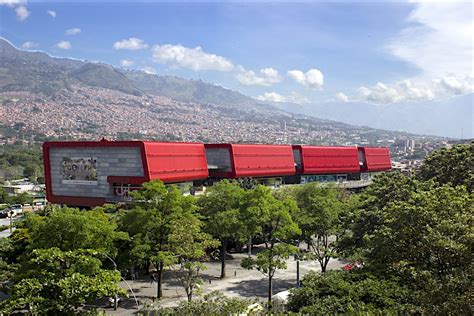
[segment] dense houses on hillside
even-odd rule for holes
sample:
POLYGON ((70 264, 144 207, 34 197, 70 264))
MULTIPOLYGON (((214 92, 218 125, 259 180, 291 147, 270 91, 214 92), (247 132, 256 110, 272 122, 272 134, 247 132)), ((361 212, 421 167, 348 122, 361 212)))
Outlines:
POLYGON ((0 93, 0 125, 17 132, 10 135, 0 135, 0 145, 18 142, 27 143, 32 140, 35 133, 51 139, 99 139, 103 137, 110 139, 149 139, 175 141, 274 143, 342 145, 369 145, 390 146, 394 160, 408 159, 412 161, 421 158, 436 148, 447 146, 443 138, 416 136, 404 133, 376 130, 305 117, 296 117, 279 113, 273 115, 268 112, 257 113, 248 110, 214 105, 175 101, 164 97, 147 95, 137 96, 99 88, 90 88, 77 86, 48 97, 30 92, 8 92, 0 93))

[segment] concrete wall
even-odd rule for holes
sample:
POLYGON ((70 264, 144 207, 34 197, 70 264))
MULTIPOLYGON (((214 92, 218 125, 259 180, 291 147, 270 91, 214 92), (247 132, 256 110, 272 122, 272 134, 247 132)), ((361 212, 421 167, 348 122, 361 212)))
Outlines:
POLYGON ((114 198, 112 185, 107 182, 107 176, 143 176, 144 174, 142 161, 140 151, 138 147, 96 148, 59 148, 50 148, 50 161, 52 185, 52 195, 63 196, 94 197, 104 197, 110 200, 114 198), (97 158, 97 184, 74 184, 63 181, 62 174, 62 169, 63 157, 92 157, 97 158))

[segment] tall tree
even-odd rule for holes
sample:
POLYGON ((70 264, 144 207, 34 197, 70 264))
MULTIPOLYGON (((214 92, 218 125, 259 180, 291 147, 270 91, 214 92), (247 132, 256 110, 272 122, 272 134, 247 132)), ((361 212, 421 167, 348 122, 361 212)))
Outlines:
POLYGON ((379 175, 373 180, 373 184, 366 189, 360 196, 360 203, 359 207, 352 210, 349 220, 353 222, 350 229, 351 234, 345 238, 345 237, 339 242, 340 249, 344 251, 346 255, 359 255, 358 253, 364 251, 366 240, 365 236, 373 233, 379 226, 383 220, 386 205, 395 201, 408 201, 412 192, 416 192, 420 190, 420 184, 411 178, 400 173, 391 173, 389 174, 383 174, 379 175))
POLYGON ((206 194, 201 196, 198 202, 201 213, 204 217, 206 225, 206 231, 216 238, 220 240, 221 244, 220 256, 221 260, 221 279, 226 276, 225 270, 227 246, 228 240, 232 238, 240 239, 242 235, 242 224, 239 217, 240 211, 240 202, 244 194, 244 190, 236 183, 227 180, 223 180, 211 187, 206 194))
POLYGON ((252 246, 252 238, 261 233, 263 224, 264 216, 269 213, 269 208, 271 207, 272 195, 271 189, 262 185, 259 185, 254 189, 246 191, 243 196, 240 209, 239 217, 242 227, 243 236, 248 236, 248 255, 251 256, 252 246))
POLYGON ((293 200, 287 199, 280 201, 270 195, 267 197, 268 208, 265 208, 265 212, 262 216, 262 236, 264 239, 265 248, 257 254, 256 258, 246 258, 242 260, 241 266, 248 269, 256 269, 268 277, 268 302, 271 302, 273 291, 273 280, 276 270, 281 269, 287 269, 286 260, 293 254, 298 253, 298 248, 286 242, 290 239, 302 233, 298 226, 293 220, 291 214, 297 210, 297 205, 293 200))
POLYGON ((348 195, 334 187, 328 186, 323 187, 314 183, 310 183, 295 190, 295 197, 299 207, 299 212, 296 213, 295 219, 302 231, 302 236, 312 253, 309 257, 313 257, 319 262, 322 273, 326 272, 327 266, 332 258, 337 258, 339 249, 338 241, 346 232, 345 218, 348 216, 351 205, 351 201, 348 195))
POLYGON ((169 264, 182 284, 187 295, 188 301, 191 301, 196 288, 202 283, 199 272, 207 268, 202 262, 206 257, 206 251, 212 248, 218 247, 220 241, 212 239, 212 236, 202 231, 203 224, 197 216, 183 216, 175 220, 169 239, 171 246, 171 251, 174 260, 169 264))
POLYGON ((155 180, 144 184, 142 190, 132 192, 133 202, 131 211, 126 211, 121 215, 119 223, 120 229, 128 233, 131 238, 129 245, 128 243, 127 260, 129 265, 138 263, 147 266, 150 262, 157 268, 157 297, 162 298, 163 271, 174 259, 173 253, 170 250, 170 235, 177 224, 176 219, 188 216, 194 216, 196 209, 194 197, 188 196, 183 196, 175 186, 166 187, 161 181, 155 180))

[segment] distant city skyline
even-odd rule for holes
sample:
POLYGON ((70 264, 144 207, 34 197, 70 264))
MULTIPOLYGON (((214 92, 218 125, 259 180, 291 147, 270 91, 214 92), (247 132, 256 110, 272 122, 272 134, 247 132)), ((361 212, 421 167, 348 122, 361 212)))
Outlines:
POLYGON ((67 57, 104 62, 120 67, 211 82, 262 100, 301 103, 312 103, 336 100, 340 102, 363 101, 378 104, 386 104, 407 101, 431 101, 473 92, 474 88, 473 59, 473 10, 471 2, 430 3, 402 2, 335 2, 294 3, 210 2, 206 3, 190 2, 169 3, 165 2, 62 2, 11 0, 0 0, 0 36, 22 49, 44 51, 54 56, 67 57))

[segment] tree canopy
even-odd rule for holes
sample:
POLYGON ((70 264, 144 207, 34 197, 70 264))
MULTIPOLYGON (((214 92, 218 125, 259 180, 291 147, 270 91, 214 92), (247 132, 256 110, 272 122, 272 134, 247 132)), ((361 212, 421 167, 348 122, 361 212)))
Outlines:
POLYGON ((444 148, 436 151, 427 157, 425 159, 417 175, 418 179, 425 180, 433 179, 440 184, 450 184, 454 186, 463 185, 471 192, 473 191, 474 187, 474 142, 470 143, 453 146, 452 148, 444 148))
POLYGON ((119 228, 130 236, 130 240, 123 246, 123 252, 119 259, 122 264, 127 267, 132 265, 139 266, 147 266, 151 263, 156 267, 158 280, 157 293, 158 298, 162 296, 162 284, 163 272, 165 268, 174 262, 174 255, 171 251, 171 245, 170 236, 181 220, 192 218, 196 218, 196 209, 194 197, 188 196, 183 196, 175 186, 166 187, 162 182, 157 180, 144 184, 142 190, 132 192, 133 200, 132 209, 122 211, 119 217, 119 228))
POLYGON ((105 270, 101 268, 100 256, 96 251, 84 250, 62 251, 55 247, 47 249, 35 249, 21 265, 15 276, 16 281, 11 292, 11 297, 1 303, 0 306, 4 312, 9 313, 26 311, 33 314, 43 313, 48 314, 54 314, 75 312, 86 303, 92 303, 96 300, 105 296, 112 296, 123 291, 117 284, 120 279, 119 273, 115 271, 105 270))
POLYGON ((103 212, 99 210, 83 211, 78 209, 68 208, 53 209, 47 216, 42 216, 35 214, 31 214, 26 218, 25 227, 29 231, 30 241, 29 249, 47 248, 56 247, 63 251, 69 251, 81 249, 91 249, 111 255, 115 257, 116 251, 116 241, 128 238, 127 234, 122 232, 117 231, 117 225, 113 219, 103 212))
POLYGON ((204 217, 205 223, 205 230, 213 236, 221 241, 221 248, 220 252, 221 262, 221 278, 226 277, 225 268, 225 264, 227 247, 227 243, 230 238, 240 239, 242 236, 242 231, 243 227, 239 217, 241 206, 240 208, 241 201, 244 195, 244 191, 239 184, 227 180, 223 180, 212 186, 205 195, 201 196, 198 202, 199 204, 200 212, 204 217))
POLYGON ((297 224, 293 221, 292 214, 296 212, 297 206, 293 200, 287 198, 282 201, 278 200, 273 196, 268 188, 261 188, 267 191, 266 198, 269 207, 264 208, 261 221, 262 229, 262 235, 264 242, 265 248, 259 252, 255 258, 250 257, 242 260, 241 266, 248 269, 256 269, 268 277, 268 301, 271 302, 273 290, 272 283, 275 272, 279 269, 286 269, 287 266, 286 261, 291 255, 298 253, 298 248, 288 242, 302 233, 297 224))
POLYGON ((355 199, 350 197, 347 193, 333 186, 324 186, 314 183, 309 183, 293 190, 294 198, 299 206, 299 210, 294 217, 302 231, 301 239, 307 243, 308 249, 312 250, 312 254, 307 256, 314 258, 319 262, 322 272, 325 272, 328 264, 331 258, 337 258, 339 248, 338 241, 347 231, 347 221, 351 208, 355 207, 355 199))

